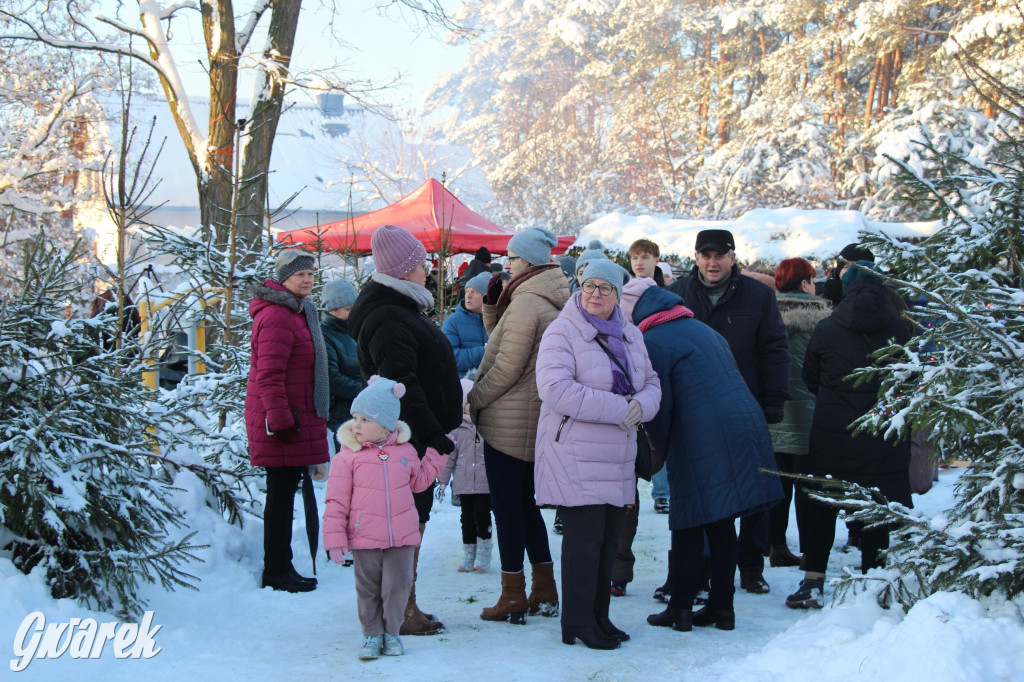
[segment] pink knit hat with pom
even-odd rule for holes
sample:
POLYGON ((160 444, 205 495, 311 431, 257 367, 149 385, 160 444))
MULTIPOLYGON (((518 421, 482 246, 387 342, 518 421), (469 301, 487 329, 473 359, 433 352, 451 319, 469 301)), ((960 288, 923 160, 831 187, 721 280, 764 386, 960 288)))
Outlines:
POLYGON ((359 393, 353 401, 350 409, 351 415, 359 414, 391 431, 396 428, 401 409, 400 398, 404 396, 406 391, 405 385, 374 374, 368 381, 368 386, 359 393))
POLYGON ((414 268, 426 258, 426 250, 422 243, 413 236, 407 229, 394 225, 384 225, 376 229, 371 237, 371 248, 376 271, 400 279, 412 272, 414 268))

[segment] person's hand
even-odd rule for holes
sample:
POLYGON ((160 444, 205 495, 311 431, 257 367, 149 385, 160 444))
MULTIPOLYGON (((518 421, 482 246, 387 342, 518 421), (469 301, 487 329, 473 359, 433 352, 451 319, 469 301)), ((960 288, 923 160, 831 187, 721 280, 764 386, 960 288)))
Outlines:
POLYGON ((489 305, 496 305, 503 290, 503 287, 501 279, 501 273, 495 273, 492 276, 487 286, 487 290, 483 298, 483 303, 489 305))
POLYGON ((436 488, 435 493, 435 497, 438 502, 440 502, 444 500, 447 485, 443 483, 439 483, 436 488))
POLYGON ((624 420, 620 425, 621 430, 627 431, 636 428, 642 419, 642 409, 639 403, 633 399, 629 399, 627 414, 624 420))
POLYGON ((781 423, 784 419, 784 411, 782 407, 768 406, 763 409, 767 424, 776 424, 781 423))
POLYGON ((344 548, 338 548, 329 550, 328 554, 330 558, 334 563, 339 564, 343 564, 345 560, 344 556, 348 551, 344 548))
POLYGON ((446 434, 439 434, 426 440, 426 445, 434 449, 440 454, 447 455, 454 451, 454 443, 446 434))

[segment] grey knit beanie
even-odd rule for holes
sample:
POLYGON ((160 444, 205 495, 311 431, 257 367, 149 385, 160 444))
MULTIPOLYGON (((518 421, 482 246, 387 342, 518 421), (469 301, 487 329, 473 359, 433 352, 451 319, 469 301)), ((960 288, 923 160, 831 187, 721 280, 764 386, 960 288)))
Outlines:
POLYGON ((471 288, 483 294, 487 293, 487 288, 490 281, 494 274, 490 272, 478 273, 466 283, 465 288, 471 288))
POLYGON ((372 375, 368 381, 367 387, 360 392, 352 402, 350 410, 351 415, 360 414, 390 431, 395 430, 400 413, 400 399, 405 393, 405 385, 377 375, 372 375))
POLYGON ((597 258, 604 259, 608 259, 601 241, 596 239, 590 241, 587 245, 586 249, 577 256, 575 267, 575 272, 579 272, 581 268, 590 260, 597 258))
POLYGON ((297 272, 303 270, 315 270, 315 261, 312 255, 305 251, 297 249, 289 249, 281 252, 278 256, 275 263, 275 275, 274 280, 279 283, 283 283, 288 277, 297 272))
POLYGON ((606 258, 595 258, 588 263, 584 269, 580 281, 581 286, 589 279, 600 279, 606 281, 614 287, 615 287, 618 301, 622 301, 622 289, 624 284, 631 278, 628 272, 616 263, 606 258))
POLYGON ((321 308, 326 311, 331 311, 353 305, 358 293, 355 287, 350 283, 343 279, 337 279, 326 283, 321 293, 321 308))
POLYGON ((542 265, 551 261, 551 249, 558 244, 557 236, 550 231, 540 228, 532 228, 518 233, 509 240, 507 250, 522 258, 531 265, 542 265))

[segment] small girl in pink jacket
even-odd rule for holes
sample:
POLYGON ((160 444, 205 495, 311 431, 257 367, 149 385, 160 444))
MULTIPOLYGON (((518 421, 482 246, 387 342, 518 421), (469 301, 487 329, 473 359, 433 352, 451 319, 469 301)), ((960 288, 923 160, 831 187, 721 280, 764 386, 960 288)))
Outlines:
POLYGON ((366 660, 377 658, 380 654, 398 656, 405 652, 398 634, 414 579, 414 550, 420 543, 419 519, 412 493, 426 490, 447 462, 447 458, 429 447, 421 461, 414 447, 408 443, 410 430, 406 423, 399 421, 400 399, 405 393, 405 385, 374 375, 351 404, 352 419, 339 427, 338 438, 342 446, 332 462, 327 488, 323 529, 324 545, 334 563, 342 563, 347 552, 353 551, 358 613, 365 639, 358 658, 366 660))

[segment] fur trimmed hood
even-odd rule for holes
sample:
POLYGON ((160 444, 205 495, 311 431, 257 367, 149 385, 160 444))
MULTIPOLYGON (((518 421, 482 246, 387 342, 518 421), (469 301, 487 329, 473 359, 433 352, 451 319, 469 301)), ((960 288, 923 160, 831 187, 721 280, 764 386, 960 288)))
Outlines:
MULTIPOLYGON (((363 449, 362 444, 357 442, 351 430, 352 424, 352 420, 348 420, 342 424, 337 433, 338 439, 344 446, 354 452, 358 452, 363 449)), ((396 445, 408 442, 411 436, 411 431, 409 426, 404 421, 399 420, 396 427, 397 433, 396 445)))
POLYGON ((831 303, 826 299, 801 293, 777 293, 777 299, 779 308, 786 330, 811 332, 819 321, 830 316, 831 312, 831 303))
POLYGON ((281 289, 272 288, 266 284, 255 286, 252 291, 252 299, 261 299, 271 303, 283 306, 295 313, 302 311, 303 307, 302 300, 280 285, 281 289))

